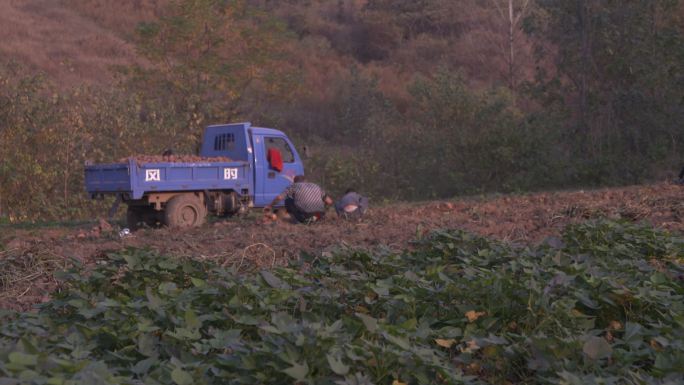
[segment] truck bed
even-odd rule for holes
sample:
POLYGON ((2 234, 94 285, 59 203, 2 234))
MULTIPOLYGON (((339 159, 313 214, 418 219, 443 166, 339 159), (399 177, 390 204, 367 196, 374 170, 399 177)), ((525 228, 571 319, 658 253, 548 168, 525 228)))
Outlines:
POLYGON ((234 190, 239 192, 243 190, 249 190, 251 185, 251 176, 249 163, 241 161, 220 162, 142 162, 138 159, 130 158, 127 162, 106 164, 89 165, 85 167, 85 181, 86 191, 92 196, 103 194, 124 194, 125 199, 141 199, 145 193, 156 192, 186 191, 223 190, 234 190))

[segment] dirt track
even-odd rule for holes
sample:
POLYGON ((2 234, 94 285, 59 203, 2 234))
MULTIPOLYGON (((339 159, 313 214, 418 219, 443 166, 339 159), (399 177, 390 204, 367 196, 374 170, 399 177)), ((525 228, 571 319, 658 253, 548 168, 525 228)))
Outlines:
POLYGON ((398 250, 410 247, 410 241, 436 228, 461 228, 508 242, 535 243, 558 233, 567 224, 594 218, 606 217, 648 222, 657 227, 676 232, 684 231, 684 187, 662 183, 654 185, 584 191, 541 193, 413 204, 403 204, 373 208, 366 218, 358 223, 342 221, 331 215, 325 221, 308 226, 281 222, 264 223, 261 219, 231 220, 218 221, 200 228, 181 231, 166 229, 146 229, 122 238, 116 229, 93 227, 24 230, 0 229, 0 308, 28 309, 34 304, 47 300, 49 293, 57 287, 52 272, 65 266, 72 257, 93 265, 104 253, 131 247, 150 248, 164 253, 210 259, 244 270, 284 263, 303 252, 319 253, 343 244, 364 248, 383 246, 398 250))

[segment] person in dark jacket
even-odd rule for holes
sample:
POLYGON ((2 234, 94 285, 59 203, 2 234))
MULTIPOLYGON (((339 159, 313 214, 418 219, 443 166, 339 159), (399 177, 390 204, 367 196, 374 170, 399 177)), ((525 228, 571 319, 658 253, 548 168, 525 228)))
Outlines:
POLYGON ((350 188, 345 193, 335 204, 335 209, 339 217, 347 219, 358 219, 362 217, 368 208, 368 199, 350 188))
POLYGON ((683 167, 680 172, 677 180, 676 183, 684 185, 684 167, 683 167))

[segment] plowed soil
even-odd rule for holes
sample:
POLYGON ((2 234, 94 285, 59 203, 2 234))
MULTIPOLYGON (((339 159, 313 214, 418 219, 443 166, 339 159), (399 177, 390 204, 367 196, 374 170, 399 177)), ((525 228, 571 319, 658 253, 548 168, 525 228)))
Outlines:
POLYGON ((471 198, 448 201, 396 204, 373 207, 364 219, 356 223, 338 219, 331 211, 325 220, 309 225, 296 225, 285 220, 267 221, 258 212, 245 219, 220 219, 202 227, 184 230, 170 229, 145 229, 121 237, 119 226, 104 222, 79 227, 22 229, 0 228, 0 308, 27 310, 36 304, 47 300, 50 293, 59 287, 52 273, 69 265, 75 259, 87 265, 94 264, 107 253, 131 247, 146 248, 171 255, 210 259, 243 271, 286 264, 288 260, 298 258, 301 252, 319 254, 340 247, 367 248, 385 247, 394 250, 404 250, 411 247, 411 241, 439 228, 458 228, 511 243, 528 244, 541 242, 548 237, 558 235, 567 224, 600 218, 609 218, 648 223, 658 228, 680 233, 684 230, 684 186, 662 183, 653 185, 583 191, 548 192, 530 194, 471 198))

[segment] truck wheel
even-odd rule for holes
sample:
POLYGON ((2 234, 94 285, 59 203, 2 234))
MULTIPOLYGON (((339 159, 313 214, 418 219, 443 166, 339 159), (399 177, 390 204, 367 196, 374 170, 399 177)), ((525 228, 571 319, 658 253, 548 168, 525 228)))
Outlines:
POLYGON ((238 196, 235 192, 224 193, 220 196, 223 202, 224 216, 231 217, 238 213, 241 207, 241 203, 238 196))
POLYGON ((182 194, 174 197, 167 202, 164 212, 164 219, 167 226, 172 227, 189 227, 200 226, 205 222, 206 216, 206 209, 199 199, 193 194, 182 194))

